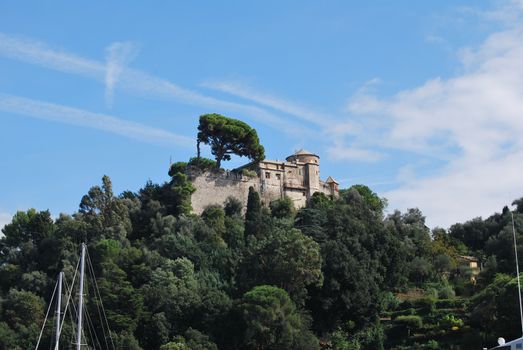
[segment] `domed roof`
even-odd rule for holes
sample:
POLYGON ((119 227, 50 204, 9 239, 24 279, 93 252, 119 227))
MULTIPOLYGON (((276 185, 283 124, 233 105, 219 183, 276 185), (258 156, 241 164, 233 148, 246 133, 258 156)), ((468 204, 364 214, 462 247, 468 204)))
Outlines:
POLYGON ((297 151, 292 155, 312 155, 317 156, 317 155, 308 151, 304 149, 301 149, 297 151))
MULTIPOLYGON (((293 154, 287 157, 286 160, 290 162, 298 160, 301 161, 310 161, 312 157, 319 159, 319 156, 306 150, 302 149, 300 149, 293 154)), ((313 162, 318 163, 317 159, 313 162)))

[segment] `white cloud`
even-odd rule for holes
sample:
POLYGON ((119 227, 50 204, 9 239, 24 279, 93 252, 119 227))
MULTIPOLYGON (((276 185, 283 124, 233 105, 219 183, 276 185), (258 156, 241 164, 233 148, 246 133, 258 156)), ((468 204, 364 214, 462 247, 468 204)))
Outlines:
POLYGON ((106 68, 104 63, 80 57, 76 55, 62 51, 54 50, 50 48, 42 42, 36 41, 30 39, 13 36, 0 33, 0 55, 10 58, 64 72, 71 73, 103 81, 106 72, 106 68))
POLYGON ((337 140, 330 146, 326 150, 329 158, 335 160, 341 161, 346 160, 356 160, 366 162, 376 162, 383 158, 382 154, 378 152, 366 149, 361 148, 356 146, 349 146, 345 145, 342 141, 337 140))
POLYGON ((461 52, 464 70, 462 74, 449 79, 435 78, 417 87, 402 91, 387 99, 379 98, 371 94, 358 94, 351 99, 347 108, 352 116, 362 122, 363 136, 373 132, 383 136, 375 139, 374 146, 391 150, 396 149, 418 153, 430 158, 445 159, 445 166, 422 176, 410 167, 408 177, 401 171, 397 179, 403 183, 396 189, 383 194, 389 199, 391 209, 417 206, 424 212, 430 225, 446 226, 478 216, 488 216, 523 195, 523 182, 520 175, 523 162, 523 67, 523 25, 521 21, 516 25, 510 24, 508 28, 490 35, 478 49, 467 48, 461 52))
POLYGON ((309 131, 302 125, 288 121, 259 107, 227 101, 204 95, 179 86, 167 80, 133 69, 127 68, 117 63, 111 70, 111 64, 107 65, 103 62, 88 59, 69 53, 52 49, 42 42, 0 33, 0 55, 32 64, 59 71, 81 76, 99 81, 109 87, 109 98, 115 86, 112 79, 117 77, 119 88, 144 96, 169 100, 181 101, 187 104, 228 111, 236 113, 235 117, 240 119, 249 118, 279 130, 290 133, 304 133, 309 131), (109 84, 106 83, 109 76, 109 84))
POLYGON ((220 82, 214 81, 202 83, 202 86, 227 93, 239 97, 246 99, 285 113, 312 123, 318 125, 323 125, 327 122, 333 121, 331 117, 321 113, 313 111, 310 107, 300 105, 296 103, 267 93, 254 90, 253 88, 241 83, 222 81, 220 82))
POLYGON ((471 162, 466 159, 450 163, 441 174, 404 183, 400 188, 383 194, 388 199, 391 205, 404 209, 408 207, 419 206, 427 217, 429 225, 447 227, 454 223, 464 221, 479 216, 485 217, 500 211, 504 205, 510 205, 513 200, 523 196, 523 185, 521 181, 521 164, 523 164, 523 151, 519 151, 499 158, 486 161, 471 162))
POLYGON ((290 122, 256 106, 242 104, 218 99, 185 89, 164 79, 158 78, 136 70, 125 69, 121 76, 119 86, 124 89, 141 95, 170 100, 173 99, 181 100, 189 104, 209 107, 215 109, 236 112, 239 119, 250 118, 258 121, 271 127, 285 132, 294 133, 304 133, 308 131, 301 125, 290 122))
POLYGON ((113 102, 114 88, 125 66, 136 54, 136 46, 129 42, 114 42, 106 48, 107 66, 105 80, 105 93, 106 103, 111 107, 113 102))
POLYGON ((425 40, 430 43, 439 44, 445 44, 446 42, 447 41, 440 36, 436 35, 434 35, 430 34, 425 37, 425 40))
POLYGON ((165 130, 151 127, 138 123, 124 120, 109 115, 96 113, 69 107, 30 99, 6 94, 0 93, 0 111, 28 116, 41 119, 90 128, 102 130, 148 143, 172 144, 191 148, 194 142, 192 138, 175 134, 165 130))
POLYGON ((499 7, 493 10, 484 12, 472 11, 477 13, 481 17, 488 20, 498 21, 503 23, 512 24, 517 24, 521 19, 521 11, 523 8, 523 0, 509 0, 502 3, 501 2, 499 7))

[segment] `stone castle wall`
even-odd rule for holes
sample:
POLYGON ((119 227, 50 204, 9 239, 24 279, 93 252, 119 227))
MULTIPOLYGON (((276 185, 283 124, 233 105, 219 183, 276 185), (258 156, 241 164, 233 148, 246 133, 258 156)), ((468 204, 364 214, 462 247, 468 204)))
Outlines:
MULTIPOLYGON (((193 212, 200 215, 208 205, 223 205, 227 198, 230 196, 234 197, 242 203, 244 210, 246 209, 248 196, 249 187, 253 187, 260 195, 261 200, 266 206, 272 201, 287 196, 293 201, 295 209, 305 207, 308 199, 306 191, 302 186, 295 186, 297 188, 283 187, 283 180, 272 179, 265 179, 263 171, 260 177, 251 177, 233 172, 205 172, 189 174, 190 179, 196 189, 191 198, 192 204, 193 212)), ((321 181, 319 191, 329 196, 333 195, 330 186, 321 181)))
POLYGON ((258 177, 249 177, 233 172, 226 172, 222 173, 216 172, 206 172, 202 173, 197 173, 189 174, 189 178, 196 189, 191 198, 193 212, 200 215, 208 205, 223 205, 227 198, 231 196, 241 201, 244 208, 246 208, 249 188, 252 185, 258 192, 260 186, 258 177))
POLYGON ((192 206, 195 213, 200 214, 209 205, 223 205, 227 198, 231 196, 239 200, 245 210, 247 203, 249 187, 253 187, 259 194, 263 204, 267 205, 272 201, 287 196, 293 201, 295 209, 304 207, 315 192, 321 192, 329 196, 338 196, 337 183, 329 177, 330 183, 320 181, 319 157, 315 155, 302 150, 289 157, 284 162, 268 160, 248 164, 233 171, 227 171, 219 170, 203 172, 193 169, 188 174, 196 190, 192 197, 192 206), (251 172, 253 176, 242 175, 244 170, 251 172))

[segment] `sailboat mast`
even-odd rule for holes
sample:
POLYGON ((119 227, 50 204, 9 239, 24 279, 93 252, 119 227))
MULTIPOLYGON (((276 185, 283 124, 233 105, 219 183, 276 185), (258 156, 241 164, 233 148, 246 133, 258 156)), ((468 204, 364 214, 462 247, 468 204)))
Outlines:
POLYGON ((86 248, 85 243, 82 243, 81 257, 80 268, 80 276, 79 299, 78 317, 77 330, 77 336, 76 349, 81 350, 82 332, 82 326, 83 304, 83 294, 84 280, 85 258, 85 250, 86 248))
POLYGON ((514 245, 516 264, 517 277, 518 287, 518 294, 519 300, 520 316, 521 322, 522 336, 523 334, 523 310, 521 292, 520 278, 519 269, 518 257, 517 252, 517 248, 516 237, 514 219, 512 211, 511 210, 512 223, 513 233, 514 245))
POLYGON ((56 313, 56 324, 55 345, 55 350, 58 350, 59 348, 60 329, 61 323, 61 302, 62 288, 63 272, 60 272, 58 276, 58 289, 56 313))

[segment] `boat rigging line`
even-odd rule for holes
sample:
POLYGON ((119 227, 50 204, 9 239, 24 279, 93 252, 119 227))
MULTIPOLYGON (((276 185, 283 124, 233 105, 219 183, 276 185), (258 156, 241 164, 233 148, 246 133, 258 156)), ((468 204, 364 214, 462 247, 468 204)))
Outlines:
POLYGON ((96 349, 116 349, 111 333, 105 309, 103 305, 100 290, 94 272, 94 268, 86 245, 83 243, 80 257, 76 265, 71 285, 69 285, 63 272, 60 272, 51 297, 35 349, 39 349, 45 327, 47 323, 53 302, 56 298, 55 324, 54 345, 50 347, 55 350, 59 350, 60 338, 67 314, 69 310, 69 317, 72 322, 71 344, 74 345, 76 350, 80 350, 85 347, 96 349), (92 290, 94 300, 93 305, 96 305, 99 322, 99 324, 95 324, 93 319, 89 313, 87 306, 84 302, 84 296, 92 290), (78 271, 80 271, 79 275, 78 298, 78 309, 73 297, 78 271), (62 312, 62 285, 65 290, 66 303, 62 312), (96 330, 101 328, 103 335, 103 347, 96 330), (86 269, 85 268, 87 263, 87 271, 90 283, 86 283, 85 277, 86 269), (72 305, 72 310, 70 311, 69 305, 72 305), (88 345, 88 338, 92 344, 88 345), (76 315, 76 323, 73 315, 76 315))

